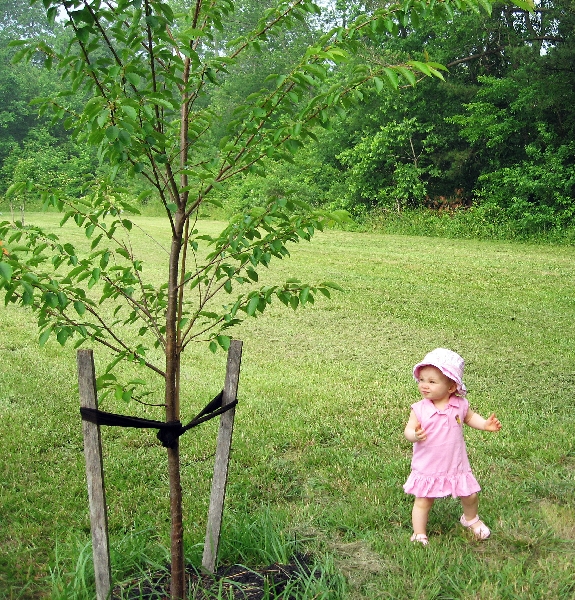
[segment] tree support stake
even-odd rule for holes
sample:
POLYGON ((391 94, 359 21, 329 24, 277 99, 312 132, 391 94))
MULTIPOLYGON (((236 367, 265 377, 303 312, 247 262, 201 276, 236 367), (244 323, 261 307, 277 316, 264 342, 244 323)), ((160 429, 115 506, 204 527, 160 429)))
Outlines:
MULTIPOLYGON (((202 563, 203 568, 213 573, 215 569, 220 538, 224 502, 235 413, 234 407, 221 415, 217 443, 214 471, 208 517, 208 521, 202 563)), ((242 342, 238 340, 232 340, 229 347, 225 382, 222 401, 222 407, 236 400, 239 380, 242 350, 242 342)))
MULTIPOLYGON (((109 600, 111 587, 111 568, 109 546, 107 513, 104 480, 100 429, 99 425, 83 420, 82 424, 90 516, 96 591, 96 600, 109 600)), ((80 406, 93 409, 98 408, 93 350, 81 349, 77 353, 77 360, 80 406)))

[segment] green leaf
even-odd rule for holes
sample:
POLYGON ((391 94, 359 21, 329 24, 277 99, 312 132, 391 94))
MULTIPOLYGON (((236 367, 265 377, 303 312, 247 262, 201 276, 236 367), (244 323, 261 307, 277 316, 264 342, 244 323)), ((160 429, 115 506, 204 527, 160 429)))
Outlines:
POLYGON ((6 282, 10 282, 12 276, 13 270, 11 266, 4 262, 0 262, 0 275, 6 282))
POLYGON ((103 234, 100 234, 92 241, 91 246, 91 250, 93 250, 99 243, 102 239, 103 238, 103 234))
POLYGON ((524 10, 529 12, 533 12, 535 7, 534 4, 533 0, 525 0, 527 1, 519 0, 511 0, 513 4, 524 10))
POLYGON ((120 131, 118 126, 114 125, 107 128, 106 127, 105 133, 106 137, 111 141, 113 141, 117 139, 120 131))
POLYGON ((81 316, 85 313, 86 309, 86 307, 83 303, 79 301, 75 301, 74 303, 74 307, 77 313, 81 316))
POLYGON ((245 270, 248 276, 252 281, 257 282, 259 278, 258 273, 253 269, 249 268, 245 270))
POLYGON ((388 68, 384 68, 384 73, 386 76, 390 84, 393 89, 397 89, 399 86, 399 82, 397 74, 393 69, 388 68))
POLYGON ((339 284, 329 281, 325 282, 324 282, 320 285, 323 287, 334 289, 342 292, 346 291, 339 284))
MULTIPOLYGON (((478 2, 483 8, 488 15, 492 15, 492 5, 490 1, 488 0, 478 0, 478 2)), ((533 7, 529 8, 525 10, 533 11, 533 7)))
POLYGON ((425 75, 429 76, 432 74, 428 65, 420 61, 414 61, 412 60, 407 63, 425 75))
POLYGON ((59 345, 64 346, 66 342, 69 338, 70 334, 67 328, 63 328, 58 331, 57 336, 57 341, 61 344, 59 345))
POLYGON ((22 302, 25 306, 29 306, 33 304, 34 297, 34 293, 33 288, 28 282, 24 281, 20 281, 20 284, 24 290, 22 296, 22 302))
POLYGON ((9 186, 4 195, 7 199, 8 198, 20 192, 26 187, 26 183, 24 182, 19 182, 13 184, 9 186))
POLYGON ((102 271, 98 268, 94 268, 91 273, 91 277, 88 283, 88 288, 91 288, 90 289, 99 281, 101 272, 102 271))
POLYGON ((430 71, 432 75, 444 81, 446 81, 445 80, 442 73, 436 69, 431 67, 430 66, 430 71))
POLYGON ((249 316, 253 316, 255 313, 258 307, 259 301, 259 297, 256 295, 251 298, 246 308, 246 312, 249 316))
POLYGON ((129 105, 123 104, 121 107, 123 112, 129 117, 135 120, 137 119, 138 114, 135 108, 129 105))
POLYGON ((58 298, 56 294, 51 293, 47 293, 44 299, 46 304, 52 308, 56 308, 58 305, 58 298))
POLYGON ((326 73, 325 68, 320 65, 316 64, 306 64, 305 69, 317 77, 320 81, 324 81, 326 76, 326 73))
POLYGON ((415 85, 416 83, 416 78, 414 74, 411 70, 404 67, 397 67, 397 71, 408 81, 410 85, 415 85))
POLYGON ((91 27, 87 26, 86 27, 82 27, 77 29, 76 34, 78 39, 84 44, 86 44, 89 40, 91 29, 91 27))
POLYGON ((52 332, 52 328, 48 328, 41 333, 39 337, 39 347, 43 347, 49 338, 52 332))
POLYGON ((278 291, 277 296, 284 305, 288 306, 289 304, 290 294, 284 291, 278 291))
POLYGON ((141 79, 139 75, 133 72, 127 72, 125 75, 127 81, 133 85, 134 87, 138 87, 141 81, 141 79))
POLYGON ((228 350, 231 342, 231 338, 229 336, 225 335, 218 335, 216 339, 217 339, 218 344, 226 351, 228 350))

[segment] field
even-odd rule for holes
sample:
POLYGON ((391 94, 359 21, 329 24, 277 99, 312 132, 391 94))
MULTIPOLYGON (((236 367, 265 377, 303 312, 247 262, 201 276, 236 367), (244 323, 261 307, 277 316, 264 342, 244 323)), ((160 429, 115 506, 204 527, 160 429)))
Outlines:
MULTIPOLYGON (((274 530, 280 539, 297 539, 304 547, 333 561, 334 569, 346 577, 345 589, 327 597, 350 599, 567 599, 575 597, 575 404, 575 248, 330 231, 291 249, 292 257, 276 265, 265 278, 277 282, 295 276, 309 282, 336 281, 345 289, 295 312, 279 305, 233 332, 245 342, 224 525, 221 560, 250 560, 251 530, 274 530), (466 437, 471 464, 482 487, 480 514, 493 530, 492 539, 481 543, 471 540, 458 524, 461 508, 454 499, 437 502, 431 514, 427 549, 410 545, 412 500, 401 489, 409 471, 411 446, 402 435, 410 404, 419 398, 410 370, 431 348, 447 346, 466 358, 465 380, 471 405, 485 416, 494 411, 504 426, 498 435, 467 429, 466 437)), ((0 303, 0 598, 89 598, 89 525, 74 349, 51 340, 40 350, 34 318, 28 311, 0 303)), ((115 579, 127 578, 135 564, 164 562, 168 531, 166 455, 151 431, 102 429, 115 579)), ((197 562, 203 544, 217 426, 210 421, 181 438, 187 556, 197 562)), ((226 356, 199 346, 191 350, 184 365, 183 419, 190 418, 222 388, 226 356)), ((151 273, 161 274, 160 253, 151 250, 148 236, 136 240, 151 273)), ((103 409, 161 419, 161 413, 107 401, 103 409)), ((163 237, 158 220, 141 217, 137 224, 157 238, 163 237)), ((203 222, 207 230, 217 230, 218 222, 203 222)), ((98 370, 100 349, 94 348, 98 370)))

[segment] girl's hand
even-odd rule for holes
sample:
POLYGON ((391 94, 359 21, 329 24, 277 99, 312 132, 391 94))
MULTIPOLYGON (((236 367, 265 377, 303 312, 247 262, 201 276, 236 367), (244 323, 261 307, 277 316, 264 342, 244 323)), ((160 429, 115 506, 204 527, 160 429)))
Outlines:
POLYGON ((415 430, 414 429, 416 441, 425 441, 427 436, 426 435, 425 431, 422 427, 419 421, 416 425, 415 430))
POLYGON ((484 430, 495 432, 499 431, 501 429, 501 425, 500 421, 496 418, 495 413, 492 413, 486 420, 484 427, 484 430))

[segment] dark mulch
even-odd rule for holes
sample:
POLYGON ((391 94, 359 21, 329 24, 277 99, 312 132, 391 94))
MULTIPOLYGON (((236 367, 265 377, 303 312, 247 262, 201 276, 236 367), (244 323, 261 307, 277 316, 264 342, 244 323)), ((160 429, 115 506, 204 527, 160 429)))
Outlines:
MULTIPOLYGON (((273 564, 263 568, 253 569, 240 565, 224 566, 219 568, 215 574, 205 574, 189 564, 186 570, 189 588, 194 591, 190 597, 196 600, 211 600, 218 597, 218 591, 223 592, 220 597, 238 600, 261 600, 266 597, 271 598, 279 597, 284 591, 287 585, 303 577, 309 577, 311 573, 310 565, 311 559, 306 555, 296 555, 289 564, 273 564)), ((149 574, 145 579, 135 579, 116 586, 113 590, 111 600, 169 600, 169 571, 149 574)), ((285 600, 292 598, 291 594, 281 598, 285 600)))

